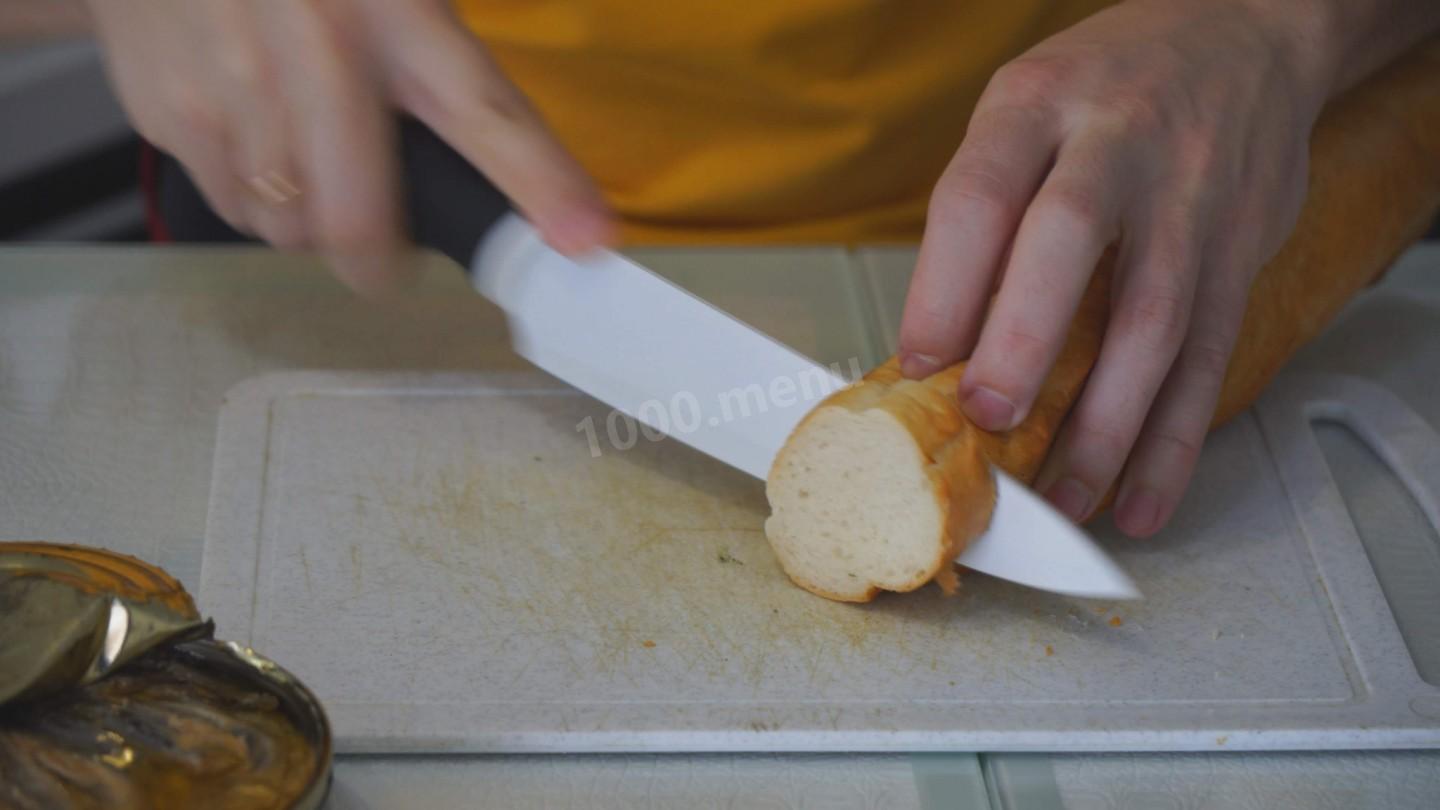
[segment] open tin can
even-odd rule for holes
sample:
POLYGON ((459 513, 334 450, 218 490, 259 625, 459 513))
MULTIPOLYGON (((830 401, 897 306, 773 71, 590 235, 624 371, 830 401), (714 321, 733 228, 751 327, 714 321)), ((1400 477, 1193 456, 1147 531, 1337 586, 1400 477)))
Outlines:
POLYGON ((322 805, 329 790, 333 750, 329 725, 320 703, 300 681, 275 663, 240 645, 214 640, 212 624, 202 619, 182 585, 159 569, 131 557, 97 549, 37 543, 0 543, 0 810, 61 810, 65 808, 214 808, 218 810, 312 810, 322 805))

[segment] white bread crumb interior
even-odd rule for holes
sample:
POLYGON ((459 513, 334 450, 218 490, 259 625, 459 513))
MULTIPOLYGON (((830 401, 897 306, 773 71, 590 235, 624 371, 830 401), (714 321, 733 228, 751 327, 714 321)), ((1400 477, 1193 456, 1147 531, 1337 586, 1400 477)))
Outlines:
POLYGON ((773 511, 764 528, 786 573, 809 590, 842 601, 866 601, 879 590, 909 591, 929 581, 944 562, 945 503, 939 498, 930 463, 912 435, 890 411, 877 408, 855 411, 845 407, 823 406, 809 416, 804 429, 797 431, 775 462, 767 483, 767 495, 773 511))

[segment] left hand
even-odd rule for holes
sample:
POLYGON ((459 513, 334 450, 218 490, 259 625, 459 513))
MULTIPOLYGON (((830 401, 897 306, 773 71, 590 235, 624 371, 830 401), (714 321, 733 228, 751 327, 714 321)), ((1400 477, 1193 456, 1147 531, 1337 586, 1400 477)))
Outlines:
POLYGON ((1244 313, 1251 281, 1292 230, 1305 193, 1309 134, 1334 80, 1307 18, 1268 13, 1263 0, 1127 0, 1045 41, 997 72, 976 107, 963 142, 933 193, 924 239, 900 329, 902 369, 918 378, 970 356, 959 391, 967 415, 981 428, 1003 432, 1022 422, 1063 343, 1075 310, 1103 251, 1119 240, 1112 316, 1098 360, 1036 483, 1037 489, 1077 521, 1091 514, 1123 471, 1116 510, 1117 526, 1132 536, 1150 535, 1167 523, 1188 482, 1210 422, 1244 313))

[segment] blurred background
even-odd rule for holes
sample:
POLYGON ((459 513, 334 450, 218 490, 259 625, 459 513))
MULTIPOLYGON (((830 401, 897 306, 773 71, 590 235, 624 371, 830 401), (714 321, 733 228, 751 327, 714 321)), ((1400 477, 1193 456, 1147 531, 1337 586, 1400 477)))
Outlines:
MULTIPOLYGON (((106 81, 97 46, 84 40, 48 41, 0 44, 0 241, 59 242, 92 241, 129 242, 146 241, 146 208, 142 191, 140 140, 130 128, 106 81)), ((1428 237, 1440 238, 1439 222, 1428 237)))
POLYGON ((139 183, 139 141, 106 83, 99 54, 93 43, 82 41, 50 41, 0 45, 0 172, 0 241, 142 241, 145 237, 145 209, 139 183))

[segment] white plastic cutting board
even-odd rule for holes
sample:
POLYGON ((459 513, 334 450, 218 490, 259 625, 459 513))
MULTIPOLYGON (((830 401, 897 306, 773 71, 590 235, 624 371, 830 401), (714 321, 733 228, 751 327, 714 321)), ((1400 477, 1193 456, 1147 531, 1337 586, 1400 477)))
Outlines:
POLYGON ((1137 750, 1440 746, 1440 689, 1420 680, 1307 424, 1306 408, 1351 420, 1401 464, 1433 518, 1440 466, 1440 439, 1381 388, 1349 378, 1297 378, 1275 388, 1264 404, 1212 437, 1187 503, 1163 537, 1139 544, 1100 534, 1148 596, 1144 602, 1106 605, 1052 596, 972 575, 952 600, 932 589, 863 606, 830 603, 791 586, 775 565, 760 528, 766 512, 762 484, 677 443, 648 441, 593 457, 581 420, 606 425, 602 406, 540 374, 407 375, 286 373, 258 377, 230 392, 221 414, 199 599, 225 637, 249 643, 293 669, 325 701, 343 751, 838 750, 1137 750))

